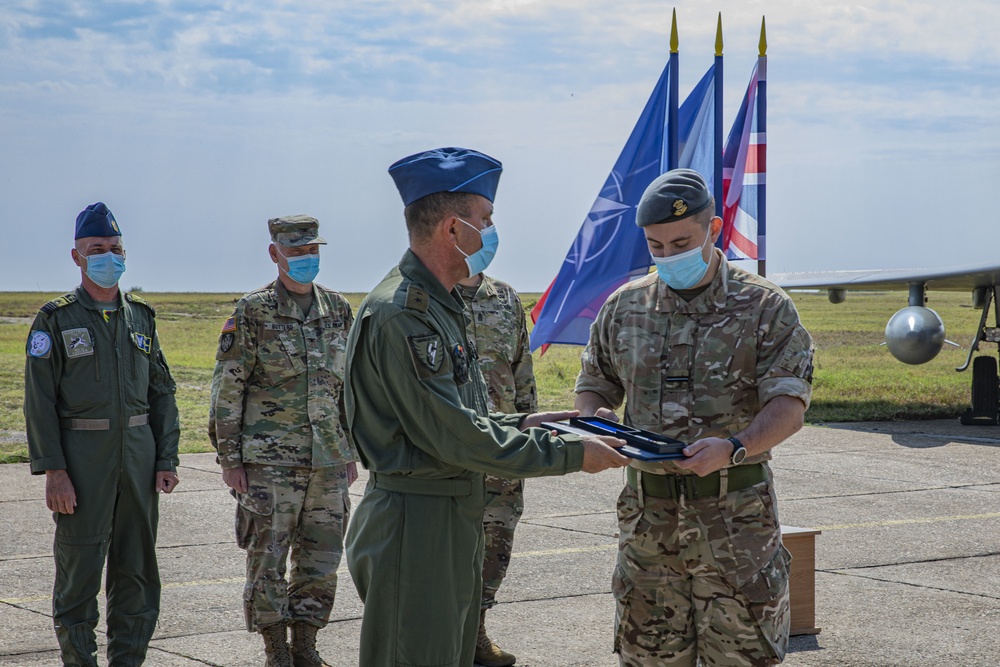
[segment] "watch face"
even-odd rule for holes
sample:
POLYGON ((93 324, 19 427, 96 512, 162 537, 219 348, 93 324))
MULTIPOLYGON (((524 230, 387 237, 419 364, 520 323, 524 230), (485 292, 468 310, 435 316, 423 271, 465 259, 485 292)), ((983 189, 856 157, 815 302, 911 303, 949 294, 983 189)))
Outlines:
POLYGON ((732 456, 732 464, 739 464, 743 462, 747 455, 747 451, 744 447, 740 447, 735 450, 732 456))

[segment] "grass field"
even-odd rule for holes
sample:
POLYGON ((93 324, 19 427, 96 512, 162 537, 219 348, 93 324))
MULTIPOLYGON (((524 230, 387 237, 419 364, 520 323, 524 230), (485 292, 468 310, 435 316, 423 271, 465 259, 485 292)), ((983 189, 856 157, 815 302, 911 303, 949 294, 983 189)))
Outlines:
MULTIPOLYGON (((930 305, 945 319, 949 338, 962 347, 947 346, 931 363, 915 367, 896 362, 881 343, 887 319, 907 302, 905 292, 866 293, 855 292, 843 304, 831 305, 823 292, 792 294, 805 325, 817 343, 813 404, 806 416, 809 423, 951 417, 957 416, 970 402, 971 372, 956 373, 954 368, 962 364, 981 312, 971 308, 969 294, 932 293, 930 305)), ((209 450, 205 428, 216 341, 221 324, 231 312, 237 294, 199 293, 151 293, 143 296, 156 307, 160 339, 177 383, 182 432, 181 452, 197 452, 209 450)), ((25 461, 27 456, 22 409, 24 348, 31 321, 40 306, 57 294, 0 292, 0 462, 25 461)), ((541 410, 572 407, 572 387, 579 368, 579 347, 554 346, 535 363, 541 410)), ((530 310, 539 294, 523 294, 524 303, 530 310)), ((364 295, 347 294, 355 309, 364 295)), ((989 344, 983 353, 996 353, 989 344)))

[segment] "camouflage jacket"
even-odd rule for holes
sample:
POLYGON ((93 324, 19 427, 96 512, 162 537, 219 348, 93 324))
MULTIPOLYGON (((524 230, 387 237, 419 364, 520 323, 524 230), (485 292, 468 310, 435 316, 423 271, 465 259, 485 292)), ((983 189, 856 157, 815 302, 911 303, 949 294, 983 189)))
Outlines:
POLYGON ((224 323, 220 336, 211 394, 209 434, 223 468, 235 468, 247 463, 318 468, 344 464, 357 459, 347 431, 343 405, 343 385, 347 331, 353 319, 349 304, 341 294, 314 283, 313 304, 306 316, 278 280, 239 299, 233 316, 224 323))
MULTIPOLYGON (((780 289, 764 279, 731 265, 723 257, 718 272, 706 291, 687 302, 675 294, 654 273, 625 285, 609 297, 591 328, 575 390, 596 392, 615 408, 625 399, 624 423, 690 442, 706 437, 728 437, 747 427, 764 405, 777 395, 795 396, 810 405, 813 354, 811 338, 800 323, 794 304, 780 289)), ((631 465, 656 472, 684 472, 672 464, 638 464, 631 465)), ((771 458, 768 452, 745 460, 751 464, 771 458)))
MULTIPOLYGON (((480 368, 485 378, 488 389, 491 409, 504 413, 533 413, 537 411, 537 394, 524 311, 517 292, 505 282, 485 275, 472 299, 466 298, 466 305, 471 317, 467 329, 468 335, 476 350, 480 368)), ((461 293, 466 296, 471 289, 460 286, 461 293)))

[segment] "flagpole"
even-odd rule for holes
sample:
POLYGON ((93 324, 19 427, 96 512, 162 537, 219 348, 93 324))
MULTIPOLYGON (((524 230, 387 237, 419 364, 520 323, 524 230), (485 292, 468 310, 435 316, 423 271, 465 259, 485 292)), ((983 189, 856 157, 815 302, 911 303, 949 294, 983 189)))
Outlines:
POLYGON ((722 218, 724 204, 723 195, 723 54, 722 19, 720 10, 718 17, 716 44, 714 82, 714 137, 713 154, 714 158, 713 183, 713 192, 715 200, 715 213, 718 217, 722 218))
MULTIPOLYGON (((763 142, 758 141, 758 163, 764 165, 764 169, 766 175, 766 118, 767 59, 766 52, 767 46, 765 24, 765 18, 762 16, 759 46, 758 73, 758 85, 756 105, 757 119, 757 132, 765 138, 763 142)), ((763 250, 764 259, 758 260, 758 272, 761 277, 766 277, 766 180, 758 186, 758 237, 763 236, 765 241, 765 246, 763 250)))
POLYGON ((667 128, 668 134, 667 169, 672 170, 678 167, 678 96, 679 45, 676 16, 676 8, 673 9, 670 43, 670 52, 669 63, 670 67, 668 87, 667 128))

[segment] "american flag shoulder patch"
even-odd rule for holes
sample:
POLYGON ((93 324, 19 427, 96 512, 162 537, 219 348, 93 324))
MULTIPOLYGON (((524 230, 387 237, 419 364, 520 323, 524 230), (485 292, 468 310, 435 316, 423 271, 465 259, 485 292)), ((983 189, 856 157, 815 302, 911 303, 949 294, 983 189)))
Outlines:
POLYGON ((234 317, 229 317, 225 322, 221 330, 221 333, 233 332, 236 331, 236 323, 234 317))

